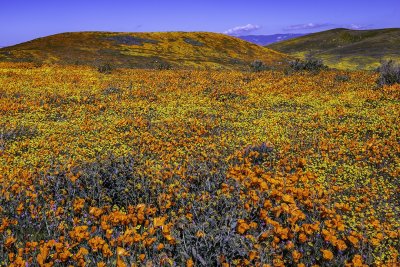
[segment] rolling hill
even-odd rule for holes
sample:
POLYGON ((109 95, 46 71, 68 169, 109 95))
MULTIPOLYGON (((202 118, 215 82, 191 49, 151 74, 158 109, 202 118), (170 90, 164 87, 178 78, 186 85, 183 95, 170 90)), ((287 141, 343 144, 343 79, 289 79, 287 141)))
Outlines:
POLYGON ((315 33, 300 37, 272 44, 266 47, 297 57, 302 57, 307 54, 311 54, 323 60, 328 66, 340 69, 373 69, 379 66, 381 61, 388 59, 400 60, 400 28, 395 28, 372 30, 352 30, 341 28, 315 33))
POLYGON ((247 68, 250 62, 257 59, 271 65, 279 65, 288 57, 279 52, 247 42, 237 38, 221 34, 204 32, 177 32, 131 33, 97 32, 74 32, 72 33, 63 33, 37 39, 16 45, 0 49, 0 61, 50 63, 67 64, 90 65, 96 66, 107 63, 117 67, 138 68, 158 68, 168 66, 176 68, 208 68, 239 69, 247 68))

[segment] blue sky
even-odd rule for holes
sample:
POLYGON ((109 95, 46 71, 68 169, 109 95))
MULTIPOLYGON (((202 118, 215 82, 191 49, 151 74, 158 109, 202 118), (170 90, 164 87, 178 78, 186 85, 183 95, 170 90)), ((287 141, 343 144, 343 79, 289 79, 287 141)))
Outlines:
POLYGON ((99 0, 95 1, 87 0, 35 0, 0 0, 0 46, 6 46, 30 40, 35 38, 57 33, 71 31, 125 31, 129 32, 142 31, 206 31, 226 33, 234 35, 247 34, 267 34, 295 32, 300 33, 314 32, 339 27, 358 29, 400 27, 400 0, 394 0, 351 0, 325 1, 321 0, 295 1, 290 0, 262 1, 255 0, 229 1, 221 0, 186 1, 124 0, 99 0))

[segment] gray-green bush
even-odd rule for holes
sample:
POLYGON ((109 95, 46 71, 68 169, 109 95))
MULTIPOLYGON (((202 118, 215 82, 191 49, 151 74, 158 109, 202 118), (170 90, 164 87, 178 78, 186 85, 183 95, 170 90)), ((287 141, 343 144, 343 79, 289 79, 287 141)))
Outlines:
POLYGON ((297 59, 289 62, 289 67, 290 71, 295 71, 293 72, 301 71, 318 72, 322 70, 327 69, 327 66, 324 65, 323 60, 316 58, 313 56, 307 55, 304 59, 304 60, 297 59))
POLYGON ((388 61, 384 61, 378 69, 379 75, 379 77, 376 82, 379 85, 377 86, 392 85, 398 83, 400 83, 400 65, 395 63, 392 59, 388 61))

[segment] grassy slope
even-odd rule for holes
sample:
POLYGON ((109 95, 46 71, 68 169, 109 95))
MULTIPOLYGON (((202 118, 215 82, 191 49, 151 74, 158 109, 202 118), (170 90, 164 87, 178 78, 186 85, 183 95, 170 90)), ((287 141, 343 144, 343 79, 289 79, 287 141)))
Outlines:
POLYGON ((372 69, 380 65, 380 60, 392 58, 390 59, 400 60, 400 29, 396 28, 376 30, 364 30, 360 31, 344 29, 341 28, 312 34, 305 36, 273 44, 268 46, 269 48, 296 56, 301 57, 310 52, 316 56, 323 59, 329 66, 341 69, 372 69))
POLYGON ((0 49, 0 61, 22 61, 49 63, 97 65, 104 63, 110 63, 117 66, 139 68, 150 68, 157 67, 161 62, 168 63, 175 67, 215 68, 219 67, 233 69, 242 68, 255 59, 259 59, 270 64, 285 60, 286 56, 280 53, 244 41, 236 38, 220 34, 203 32, 175 32, 153 33, 122 33, 100 32, 77 32, 75 33, 64 33, 37 39, 13 46, 0 49))

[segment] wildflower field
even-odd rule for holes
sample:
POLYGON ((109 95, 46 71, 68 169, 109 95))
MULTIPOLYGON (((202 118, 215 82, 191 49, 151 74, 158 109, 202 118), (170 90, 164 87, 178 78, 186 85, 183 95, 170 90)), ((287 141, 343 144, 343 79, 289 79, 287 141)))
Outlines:
POLYGON ((242 72, 237 71, 141 70, 118 69, 109 74, 102 74, 92 67, 76 66, 35 65, 26 63, 0 63, 0 266, 269 266, 399 266, 400 255, 400 84, 376 88, 377 74, 370 72, 350 72, 325 70, 317 74, 305 72, 286 74, 282 71, 242 72))

